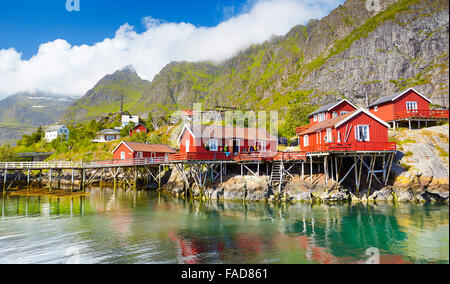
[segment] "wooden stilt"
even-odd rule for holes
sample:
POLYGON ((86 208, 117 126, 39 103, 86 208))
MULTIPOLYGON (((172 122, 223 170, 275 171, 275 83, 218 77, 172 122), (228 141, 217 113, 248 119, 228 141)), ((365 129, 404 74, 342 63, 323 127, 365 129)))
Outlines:
POLYGON ((328 156, 325 156, 324 159, 324 169, 325 181, 325 185, 329 184, 328 183, 328 177, 329 179, 328 172, 328 156))
POLYGON ((367 197, 371 196, 370 195, 371 186, 372 182, 373 174, 376 161, 377 156, 375 155, 376 156, 372 157, 371 164, 371 172, 369 174, 370 178, 369 182, 368 187, 367 197))
POLYGON ((4 170, 3 183, 3 192, 6 192, 7 176, 7 169, 4 170))
POLYGON ((302 168, 302 180, 305 180, 304 171, 304 165, 305 161, 303 161, 301 162, 302 168))
POLYGON ((312 156, 310 156, 310 180, 312 184, 313 181, 313 169, 312 156))
POLYGON ((49 181, 49 189, 51 192, 52 188, 52 182, 53 174, 52 169, 50 169, 49 174, 50 174, 49 181))
POLYGON ((387 174, 386 173, 386 178, 385 185, 386 187, 389 180, 389 177, 393 162, 395 155, 395 154, 394 152, 391 156, 391 159, 387 174))

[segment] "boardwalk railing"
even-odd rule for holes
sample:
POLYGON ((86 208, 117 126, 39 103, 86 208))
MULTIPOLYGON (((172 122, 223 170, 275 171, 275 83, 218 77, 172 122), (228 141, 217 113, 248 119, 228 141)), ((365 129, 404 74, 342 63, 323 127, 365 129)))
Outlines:
POLYGON ((359 142, 357 143, 329 143, 312 146, 308 147, 304 147, 303 150, 309 153, 320 152, 355 152, 359 151, 363 152, 380 151, 396 151, 396 142, 359 142))
POLYGON ((405 111, 399 112, 395 114, 395 118, 396 120, 400 119, 411 118, 443 118, 441 119, 449 118, 449 110, 409 110, 405 111))
POLYGON ((306 160, 306 152, 254 152, 250 153, 241 153, 233 158, 238 162, 251 161, 287 161, 306 160))
POLYGON ((170 162, 186 161, 226 161, 233 160, 234 154, 232 153, 215 152, 208 153, 208 152, 197 153, 191 152, 193 153, 184 153, 172 154, 168 157, 170 162))
POLYGON ((157 158, 126 159, 124 160, 110 160, 100 161, 84 162, 80 161, 76 162, 68 161, 60 161, 38 162, 0 162, 0 169, 64 169, 72 169, 101 168, 110 167, 147 165, 168 163, 170 159, 163 157, 159 157, 157 158))

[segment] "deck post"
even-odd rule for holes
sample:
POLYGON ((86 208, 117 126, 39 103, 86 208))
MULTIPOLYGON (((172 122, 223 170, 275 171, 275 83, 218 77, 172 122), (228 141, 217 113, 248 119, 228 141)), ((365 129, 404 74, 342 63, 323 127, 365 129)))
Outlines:
POLYGON ((49 173, 50 175, 49 184, 49 188, 51 192, 52 189, 52 179, 53 175, 52 170, 51 168, 49 173))
POLYGON ((39 170, 39 175, 38 184, 39 190, 41 188, 42 176, 42 169, 39 170))
POLYGON ((220 183, 223 183, 223 164, 221 161, 220 166, 220 183))
POLYGON ((159 165, 158 168, 159 173, 158 176, 158 188, 160 191, 161 187, 161 165, 159 165))
POLYGON ((30 170, 28 167, 27 178, 27 189, 30 190, 30 170))
POLYGON ((257 166, 257 176, 260 176, 260 164, 258 161, 257 166))
POLYGON ((313 167, 312 156, 310 156, 310 180, 312 184, 313 181, 313 167))
POLYGON ((411 121, 412 120, 408 119, 409 126, 409 130, 413 129, 412 128, 411 125, 411 121))
POLYGON ((329 184, 328 183, 328 156, 325 156, 324 159, 324 169, 325 181, 325 185, 329 184))
POLYGON ((386 175, 385 185, 386 187, 389 180, 389 177, 393 162, 395 155, 395 154, 394 152, 391 156, 390 164, 388 170, 387 174, 386 175))
POLYGON ((418 129, 420 129, 420 120, 418 120, 418 129))
POLYGON ((429 121, 425 120, 425 126, 428 127, 428 122, 429 121))
POLYGON ((6 192, 7 174, 7 169, 6 167, 4 171, 3 184, 3 192, 6 192))
POLYGON ((373 174, 374 170, 375 164, 377 156, 375 155, 376 156, 372 157, 371 164, 371 169, 369 174, 370 178, 368 186, 367 198, 368 197, 370 196, 371 185, 374 173, 373 174))
POLYGON ((59 190, 60 190, 61 180, 61 176, 62 170, 60 170, 62 169, 58 170, 57 182, 59 183, 57 183, 58 189, 59 190))
POLYGON ((241 162, 241 176, 245 175, 243 173, 243 164, 241 162))
POLYGON ((83 169, 81 169, 81 186, 80 184, 81 191, 84 191, 85 190, 84 185, 85 187, 85 170, 83 169))
POLYGON ((72 169, 71 174, 71 191, 73 191, 74 187, 74 169, 72 169))
POLYGON ((304 177, 304 161, 302 161, 302 180, 306 179, 304 177))
POLYGON ((358 159, 355 155, 354 159, 355 165, 354 169, 355 177, 355 182, 356 192, 359 198, 358 185, 358 165, 359 157, 358 159))

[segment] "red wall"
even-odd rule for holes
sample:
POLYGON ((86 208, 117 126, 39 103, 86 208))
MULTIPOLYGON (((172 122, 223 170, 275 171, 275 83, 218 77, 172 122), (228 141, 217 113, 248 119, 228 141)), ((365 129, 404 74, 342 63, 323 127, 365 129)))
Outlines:
POLYGON ((370 112, 374 114, 380 118, 385 121, 392 121, 395 117, 395 113, 398 113, 406 111, 406 101, 417 101, 418 110, 429 110, 429 102, 419 95, 412 90, 410 90, 405 94, 400 97, 393 102, 388 102, 378 106, 378 111, 376 112, 374 111, 374 107, 370 107, 370 112))
MULTIPOLYGON (((370 125, 369 130, 369 134, 370 142, 388 142, 388 128, 384 125, 377 121, 371 117, 364 113, 359 113, 359 114, 338 127, 338 129, 332 128, 332 142, 337 142, 338 132, 339 130, 341 137, 341 143, 345 143, 346 129, 347 124, 349 130, 351 126, 353 126, 348 137, 347 143, 365 143, 355 140, 355 129, 357 125, 370 125)), ((326 135, 326 129, 321 129, 320 134, 316 133, 309 133, 309 147, 313 147, 319 144, 326 144, 324 138, 326 135)), ((304 150, 303 135, 299 137, 300 148, 304 150)))
MULTIPOLYGON (((115 152, 113 154, 113 159, 117 160, 121 159, 121 152, 125 152, 125 159, 133 159, 137 158, 137 152, 135 152, 131 151, 128 147, 123 144, 118 148, 117 148, 115 152)), ((151 152, 143 152, 143 158, 156 157, 165 157, 166 154, 164 153, 154 153, 154 155, 153 156, 151 152)))
MULTIPOLYGON (((204 146, 202 139, 194 139, 189 131, 185 131, 180 141, 180 153, 185 153, 186 151, 185 142, 189 140, 190 142, 190 147, 189 152, 204 153, 215 153, 212 151, 207 151, 204 146)), ((256 146, 254 141, 246 140, 240 140, 240 151, 242 152, 250 146, 256 146)), ((277 141, 267 141, 266 151, 277 151, 277 141)), ((220 140, 222 141, 218 141, 219 145, 219 149, 226 145, 232 145, 231 139, 226 139, 224 138, 220 140)))
POLYGON ((141 133, 146 133, 147 131, 147 130, 143 125, 139 125, 137 126, 133 129, 130 130, 130 138, 133 134, 137 133, 137 130, 140 130, 141 133))

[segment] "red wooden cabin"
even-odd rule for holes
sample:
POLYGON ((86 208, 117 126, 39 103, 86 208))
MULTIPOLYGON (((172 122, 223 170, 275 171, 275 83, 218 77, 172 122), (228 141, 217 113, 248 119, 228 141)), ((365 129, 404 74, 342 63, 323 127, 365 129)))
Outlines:
POLYGON ((141 133, 147 133, 148 131, 148 130, 144 125, 139 123, 140 124, 138 124, 129 131, 129 136, 131 137, 134 135, 132 134, 141 133))
POLYGON ((296 131, 299 132, 306 130, 312 126, 324 121, 328 120, 334 117, 346 114, 353 111, 358 108, 346 99, 341 99, 343 100, 333 102, 325 105, 308 115, 310 121, 309 125, 300 126, 296 131))
POLYGON ((182 130, 179 137, 178 142, 180 146, 180 155, 189 154, 190 159, 206 160, 231 159, 233 154, 250 152, 271 153, 276 153, 278 144, 278 139, 263 128, 251 128, 229 127, 210 125, 185 125, 182 130))
POLYGON ((142 143, 134 142, 122 141, 113 151, 113 159, 116 160, 143 159, 141 158, 164 158, 168 159, 170 154, 174 154, 177 152, 168 145, 142 143))
POLYGON ((388 142, 388 124, 366 110, 360 109, 343 115, 337 116, 328 120, 319 123, 301 132, 297 133, 299 137, 299 144, 302 151, 310 152, 347 151, 386 151, 395 150, 395 143, 388 142))
POLYGON ((428 121, 443 120, 448 119, 449 115, 448 110, 430 110, 430 106, 431 100, 429 99, 413 88, 410 88, 402 92, 394 95, 384 97, 369 105, 369 111, 386 122, 394 122, 394 126, 396 121, 409 120, 428 121))

